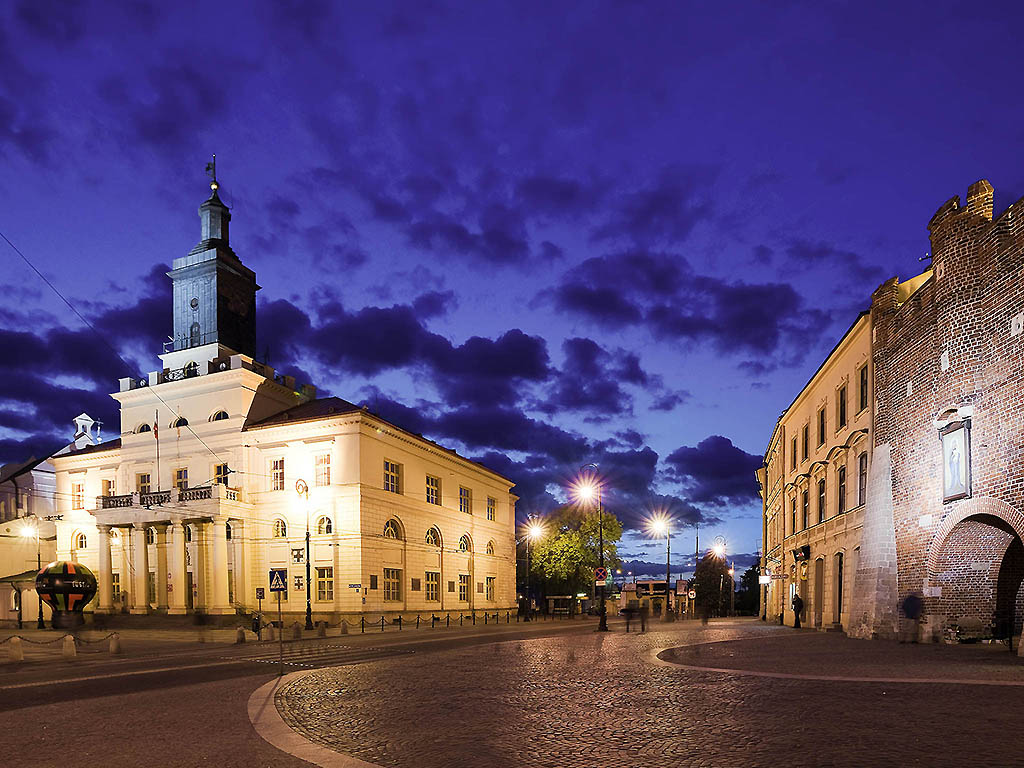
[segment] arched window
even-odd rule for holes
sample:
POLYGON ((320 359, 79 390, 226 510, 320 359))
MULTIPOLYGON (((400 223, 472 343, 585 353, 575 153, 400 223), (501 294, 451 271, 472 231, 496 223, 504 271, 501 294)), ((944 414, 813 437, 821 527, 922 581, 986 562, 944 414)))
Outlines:
POLYGON ((199 375, 199 367, 197 363, 193 361, 185 365, 183 371, 186 378, 194 377, 199 375))
POLYGON ((384 538, 397 539, 401 538, 400 531, 397 522, 393 519, 387 521, 384 527, 383 534, 384 538))
POLYGON ((227 420, 229 417, 227 412, 223 410, 219 410, 212 416, 211 421, 227 420))
POLYGON ((459 545, 459 550, 463 552, 470 552, 472 548, 470 540, 468 535, 464 535, 460 538, 459 545))
POLYGON ((155 544, 155 529, 152 527, 148 527, 145 532, 146 540, 146 544, 155 544))
POLYGON ((226 523, 225 526, 226 540, 232 540, 232 527, 230 523, 226 523))
POLYGON ((437 529, 432 527, 426 532, 425 540, 428 545, 435 547, 441 547, 441 540, 440 535, 437 529))
POLYGON ((321 516, 317 522, 317 534, 322 535, 331 534, 333 531, 333 527, 331 518, 327 516, 321 516))
POLYGON ((186 542, 192 542, 193 538, 193 530, 191 525, 186 524, 184 527, 185 539, 186 542))
POLYGON ((188 426, 188 421, 183 417, 179 417, 172 422, 171 427, 174 428, 182 428, 188 426))
POLYGON ((87 548, 87 538, 85 533, 77 532, 72 536, 73 548, 76 550, 82 550, 87 548))
POLYGON ((285 538, 287 535, 287 523, 281 518, 274 520, 272 534, 273 538, 285 538))
POLYGON ((493 541, 488 541, 486 548, 486 554, 493 556, 494 554, 494 545, 493 541))
POLYGON ((142 423, 135 429, 136 433, 146 433, 151 431, 151 427, 149 423, 142 423))

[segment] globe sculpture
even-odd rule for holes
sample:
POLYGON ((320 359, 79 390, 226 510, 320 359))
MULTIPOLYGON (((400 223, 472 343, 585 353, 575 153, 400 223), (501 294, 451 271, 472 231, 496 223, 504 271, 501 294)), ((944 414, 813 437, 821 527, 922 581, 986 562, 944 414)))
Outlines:
POLYGON ((97 580, 93 573, 86 567, 78 563, 67 561, 54 561, 43 567, 36 576, 36 590, 42 600, 52 609, 52 625, 55 629, 79 627, 84 623, 83 609, 95 595, 97 590, 97 580))

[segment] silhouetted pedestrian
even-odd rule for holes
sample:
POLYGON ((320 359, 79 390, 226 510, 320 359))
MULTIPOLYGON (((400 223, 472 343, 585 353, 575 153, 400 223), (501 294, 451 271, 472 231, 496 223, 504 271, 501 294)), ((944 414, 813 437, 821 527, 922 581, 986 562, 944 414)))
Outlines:
POLYGON ((649 606, 646 602, 641 606, 640 611, 641 633, 646 633, 647 620, 649 615, 649 606))
POLYGON ((902 608, 906 620, 903 625, 900 640, 901 643, 905 642, 918 643, 920 619, 923 609, 923 601, 918 592, 911 592, 903 599, 902 608))
POLYGON ((804 608, 804 602, 798 593, 793 596, 792 606, 794 611, 794 628, 801 628, 801 614, 804 608))

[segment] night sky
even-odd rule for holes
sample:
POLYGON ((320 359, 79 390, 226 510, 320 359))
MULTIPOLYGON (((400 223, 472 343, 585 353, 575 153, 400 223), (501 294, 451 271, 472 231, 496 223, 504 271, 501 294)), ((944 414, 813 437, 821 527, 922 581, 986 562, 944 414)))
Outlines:
POLYGON ((606 481, 606 503, 631 527, 620 553, 663 563, 664 542, 642 536, 643 518, 661 507, 676 517, 675 550, 693 552, 693 521, 700 519, 702 544, 721 534, 734 554, 753 554, 760 545, 760 506, 753 477, 776 420, 884 278, 918 274, 929 249, 925 225, 939 205, 981 177, 995 184, 997 212, 1024 194, 1024 103, 1020 91, 1020 3, 492 3, 82 3, 29 0, 0 8, 0 228, 94 324, 86 327, 2 241, 0 328, 0 461, 22 460, 70 439, 72 418, 84 409, 116 433, 116 379, 152 370, 171 327, 169 263, 199 242, 198 206, 209 193, 203 166, 216 152, 222 197, 232 208, 232 247, 259 279, 259 345, 274 366, 481 461, 517 482, 520 517, 554 508, 583 463, 597 462, 606 481), (105 343, 115 347, 135 370, 127 370, 105 343))

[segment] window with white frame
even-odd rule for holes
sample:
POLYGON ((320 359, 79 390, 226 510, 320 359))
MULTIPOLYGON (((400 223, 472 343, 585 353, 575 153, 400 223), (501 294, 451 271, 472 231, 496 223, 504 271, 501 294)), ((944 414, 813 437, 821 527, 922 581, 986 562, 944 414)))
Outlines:
POLYGON ((868 473, 868 454, 865 452, 860 454, 858 461, 858 504, 863 506, 866 502, 866 497, 868 473))
POLYGON ((471 543, 468 535, 464 535, 460 538, 459 545, 459 550, 462 552, 467 552, 471 551, 471 543))
POLYGON ((77 510, 84 509, 84 483, 72 483, 72 509, 77 510))
POLYGON ((104 496, 111 496, 116 493, 115 486, 115 481, 112 479, 103 479, 101 482, 101 494, 104 496))
POLYGON ((496 499, 492 497, 487 497, 486 516, 488 521, 495 521, 496 517, 496 499))
POLYGON ((111 576, 112 584, 112 599, 115 601, 120 602, 122 597, 121 593, 120 574, 117 572, 112 572, 111 576))
POLYGON ((179 468, 176 468, 174 474, 174 482, 176 490, 185 490, 189 487, 188 480, 188 471, 187 467, 183 467, 179 468))
POLYGON ((216 464, 214 468, 214 482, 218 484, 228 485, 229 468, 227 463, 216 464))
POLYGON ((496 578, 492 576, 488 576, 485 580, 485 599, 488 601, 493 602, 495 598, 495 588, 496 578))
POLYGON ((333 601, 334 597, 334 571, 333 567, 316 567, 316 597, 317 601, 333 601))
POLYGON ((75 550, 83 550, 87 549, 87 539, 86 534, 82 533, 76 533, 73 537, 73 545, 75 550))
POLYGON ((383 589, 385 601, 397 601, 401 600, 401 569, 383 568, 383 589))
POLYGON ((138 493, 143 494, 147 494, 151 492, 152 483, 151 482, 151 473, 138 473, 136 476, 136 488, 138 493))
POLYGON ((333 531, 332 519, 328 516, 321 516, 317 522, 317 534, 322 535, 331 534, 333 531))
POLYGON ((383 535, 384 537, 390 539, 400 539, 401 537, 399 527, 397 523, 394 519, 389 519, 384 526, 383 535))
POLYGON ((155 528, 149 526, 146 530, 145 535, 147 544, 151 545, 156 543, 156 533, 155 528))
POLYGON ((441 505, 440 480, 438 477, 427 475, 426 478, 426 502, 432 504, 441 505))
POLYGON ((274 520, 272 528, 272 538, 287 538, 287 525, 284 519, 279 518, 274 520))
POLYGON ((494 555, 494 545, 493 541, 488 541, 486 548, 486 554, 492 556, 494 555))
POLYGON ((459 504, 460 512, 468 514, 472 514, 472 491, 468 488, 459 486, 459 504))
POLYGON ((283 491, 285 488, 285 460, 281 458, 272 461, 271 470, 271 490, 276 491, 283 491))
POLYGON ((315 486, 320 487, 330 486, 331 482, 331 457, 330 453, 320 453, 315 458, 315 486))
POLYGON ((425 600, 432 602, 438 602, 440 599, 440 572, 425 572, 425 600))
POLYGON ((437 529, 432 527, 426 532, 425 541, 429 546, 437 547, 441 547, 441 540, 440 535, 437 529))
POLYGON ((393 493, 401 493, 401 467, 398 463, 385 459, 384 462, 384 490, 393 493))
POLYGON ((459 574, 458 589, 458 599, 462 602, 468 602, 470 578, 469 574, 459 574))
POLYGON ((846 466, 838 467, 837 476, 838 506, 837 513, 842 515, 846 510, 846 466))

